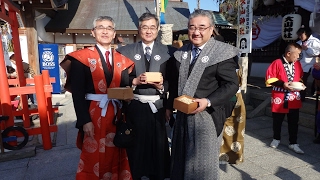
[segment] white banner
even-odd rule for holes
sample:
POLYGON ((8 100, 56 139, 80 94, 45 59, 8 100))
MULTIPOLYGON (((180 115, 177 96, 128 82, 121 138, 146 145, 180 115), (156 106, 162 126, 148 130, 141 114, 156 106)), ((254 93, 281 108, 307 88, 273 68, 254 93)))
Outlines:
POLYGON ((270 18, 268 19, 265 17, 262 18, 257 16, 253 16, 254 22, 252 28, 252 49, 259 49, 264 47, 270 44, 276 40, 280 37, 281 37, 282 27, 282 18, 281 16, 274 18, 270 18))
POLYGON ((252 26, 253 10, 252 8, 253 4, 253 0, 239 0, 238 19, 238 25, 239 23, 238 31, 238 35, 237 46, 240 49, 241 53, 251 53, 252 41, 251 39, 252 35, 252 26))
POLYGON ((294 4, 295 6, 299 6, 304 9, 310 12, 313 12, 315 8, 319 8, 314 6, 316 5, 316 0, 294 0, 294 4))

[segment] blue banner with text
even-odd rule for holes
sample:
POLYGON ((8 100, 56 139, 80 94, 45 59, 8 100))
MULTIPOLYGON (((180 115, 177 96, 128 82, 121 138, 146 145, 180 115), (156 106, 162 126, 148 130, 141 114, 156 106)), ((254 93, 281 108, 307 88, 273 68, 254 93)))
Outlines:
POLYGON ((53 92, 52 93, 56 94, 60 94, 61 92, 60 79, 59 62, 58 49, 58 45, 56 44, 40 44, 38 45, 40 64, 40 71, 44 70, 48 70, 50 75, 50 77, 55 77, 55 80, 56 82, 52 84, 53 88, 53 92))

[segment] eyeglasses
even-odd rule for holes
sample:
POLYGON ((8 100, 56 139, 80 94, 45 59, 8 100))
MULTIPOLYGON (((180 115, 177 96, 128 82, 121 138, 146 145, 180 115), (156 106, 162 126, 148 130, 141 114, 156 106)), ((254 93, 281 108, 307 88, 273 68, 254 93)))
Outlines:
POLYGON ((198 31, 203 32, 207 29, 211 27, 212 26, 204 27, 200 27, 196 28, 195 26, 189 26, 188 29, 190 32, 195 32, 196 30, 200 30, 198 31))
POLYGON ((94 30, 101 31, 105 30, 110 31, 114 31, 114 28, 110 26, 106 27, 102 26, 97 26, 93 28, 96 29, 94 30))
POLYGON ((148 27, 149 26, 144 26, 140 28, 141 30, 145 32, 149 30, 152 31, 156 31, 158 28, 154 26, 148 27))

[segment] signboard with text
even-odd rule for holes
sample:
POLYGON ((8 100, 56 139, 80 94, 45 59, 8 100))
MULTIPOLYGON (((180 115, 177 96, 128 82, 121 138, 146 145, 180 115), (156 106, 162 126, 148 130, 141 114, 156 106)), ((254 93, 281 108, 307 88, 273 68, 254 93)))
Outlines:
POLYGON ((253 0, 237 0, 239 1, 238 18, 238 23, 239 27, 238 28, 238 32, 237 47, 240 49, 241 53, 251 53, 252 41, 252 26, 253 10, 252 8, 253 4, 253 0))
POLYGON ((40 71, 44 70, 48 70, 49 72, 50 77, 55 77, 56 81, 56 82, 52 84, 53 88, 53 93, 57 94, 61 93, 60 79, 59 66, 58 46, 57 44, 39 44, 38 47, 39 53, 39 57, 40 71))

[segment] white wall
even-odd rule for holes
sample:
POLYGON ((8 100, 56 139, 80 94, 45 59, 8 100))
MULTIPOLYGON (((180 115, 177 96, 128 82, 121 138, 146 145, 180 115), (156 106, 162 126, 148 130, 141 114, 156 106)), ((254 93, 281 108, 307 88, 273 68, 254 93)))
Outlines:
POLYGON ((26 35, 19 35, 20 44, 21 54, 22 60, 27 63, 29 63, 28 54, 28 46, 27 39, 26 35))

